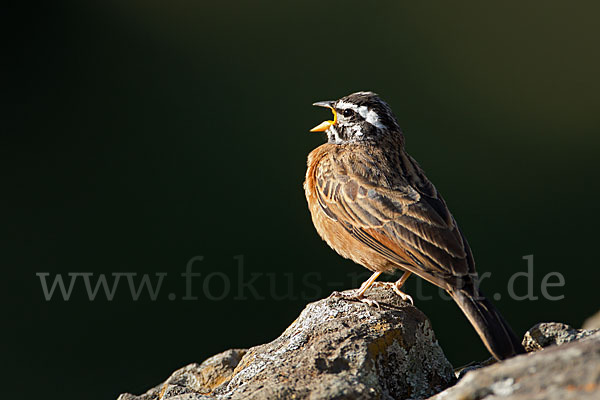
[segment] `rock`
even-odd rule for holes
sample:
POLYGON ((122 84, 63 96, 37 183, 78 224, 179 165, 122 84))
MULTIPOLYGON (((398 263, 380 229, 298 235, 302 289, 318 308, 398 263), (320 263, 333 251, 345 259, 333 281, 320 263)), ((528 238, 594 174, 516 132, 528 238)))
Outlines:
POLYGON ((485 367, 489 365, 492 365, 498 362, 495 358, 491 357, 489 359, 479 362, 472 362, 467 365, 463 366, 464 367, 455 368, 454 372, 458 380, 462 379, 466 373, 485 367))
POLYGON ((583 332, 573 329, 567 325, 555 323, 536 324, 528 333, 532 341, 539 336, 535 332, 544 332, 543 339, 527 343, 536 343, 542 347, 541 342, 545 345, 558 344, 536 352, 515 357, 505 361, 469 372, 453 387, 434 396, 429 400, 486 400, 501 399, 506 400, 545 399, 549 400, 576 399, 600 399, 600 332, 583 332))
POLYGON ((537 351, 545 347, 552 345, 558 345, 582 339, 591 336, 600 330, 593 330, 575 329, 568 325, 560 323, 553 322, 551 323, 538 323, 527 331, 523 340, 523 345, 528 352, 537 351))
POLYGON ((310 303, 281 336, 270 343, 254 347, 245 352, 241 350, 231 350, 213 357, 200 364, 192 364, 177 371, 163 384, 140 396, 122 394, 118 400, 141 400, 276 399, 411 399, 426 398, 446 388, 455 382, 453 370, 437 342, 428 320, 424 314, 386 288, 374 288, 368 292, 369 299, 377 300, 380 308, 336 297, 310 303))
POLYGON ((597 312, 597 313, 590 317, 585 320, 583 325, 582 328, 585 329, 600 329, 600 311, 597 312))
POLYGON ((162 384, 151 389, 143 395, 137 396, 129 394, 123 394, 119 396, 118 400, 148 400, 174 398, 178 395, 189 394, 197 397, 190 397, 193 399, 212 398, 203 396, 210 393, 225 381, 231 377, 235 368, 247 351, 243 349, 232 349, 216 355, 206 360, 201 364, 194 363, 186 366, 176 371, 162 384))

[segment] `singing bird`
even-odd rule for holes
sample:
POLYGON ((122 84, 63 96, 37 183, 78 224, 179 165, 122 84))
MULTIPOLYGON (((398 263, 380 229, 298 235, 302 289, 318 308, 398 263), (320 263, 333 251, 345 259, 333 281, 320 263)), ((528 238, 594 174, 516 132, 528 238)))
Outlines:
POLYGON ((328 141, 309 154, 304 188, 313 222, 318 233, 327 244, 343 257, 350 259, 372 271, 372 276, 356 291, 355 298, 373 304, 363 294, 374 283, 381 273, 396 270, 405 271, 396 283, 389 283, 395 292, 407 299, 401 288, 408 277, 414 274, 446 290, 462 310, 476 330, 490 353, 497 359, 505 359, 525 351, 507 322, 489 300, 484 297, 478 287, 474 260, 470 247, 442 197, 417 163, 405 150, 404 136, 389 106, 373 92, 357 92, 335 101, 318 102, 313 105, 331 109, 334 117, 313 128, 311 132, 326 132, 328 141))

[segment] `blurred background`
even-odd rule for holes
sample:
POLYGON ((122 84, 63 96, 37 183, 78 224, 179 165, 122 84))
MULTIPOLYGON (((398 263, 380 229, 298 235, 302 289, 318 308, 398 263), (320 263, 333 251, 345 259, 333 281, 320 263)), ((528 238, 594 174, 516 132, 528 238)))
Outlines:
MULTIPOLYGON (((173 370, 230 348, 245 348, 272 340, 288 326, 308 302, 354 285, 366 270, 336 255, 314 232, 302 189, 307 154, 326 139, 307 130, 331 115, 310 105, 315 101, 335 99, 358 90, 375 90, 391 105, 405 133, 408 151, 418 160, 446 200, 473 248, 479 271, 492 273, 482 284, 519 335, 539 321, 559 321, 578 326, 598 309, 597 284, 600 276, 596 256, 599 218, 600 74, 598 2, 567 4, 561 1, 479 2, 239 1, 235 2, 122 1, 50 2, 29 9, 5 6, 4 17, 12 23, 4 52, 4 111, 2 139, 4 314, 3 362, 14 372, 6 388, 33 398, 114 399, 121 392, 141 393, 165 379, 173 370), (101 291, 90 301, 80 275, 67 302, 57 292, 47 301, 38 273, 46 272, 49 286, 59 273, 69 285, 68 273, 89 272, 93 285, 103 273, 112 284, 113 273, 130 272, 136 286, 145 273, 156 287, 159 272, 167 274, 154 301, 144 290, 136 302, 123 276, 111 302, 101 291), (527 255, 533 255, 533 279, 515 279, 514 292, 524 297, 532 284, 532 297, 522 300, 511 299, 506 290, 511 274, 527 271, 527 255), (545 299, 541 291, 542 278, 555 270, 564 276, 564 286, 547 290, 557 301, 545 299), (187 290, 181 274, 196 255, 204 258, 193 263, 193 300, 183 300, 187 290)), ((411 277, 406 292, 422 291, 433 298, 415 302, 430 318, 443 350, 455 366, 489 356, 458 306, 440 297, 436 288, 411 277)))

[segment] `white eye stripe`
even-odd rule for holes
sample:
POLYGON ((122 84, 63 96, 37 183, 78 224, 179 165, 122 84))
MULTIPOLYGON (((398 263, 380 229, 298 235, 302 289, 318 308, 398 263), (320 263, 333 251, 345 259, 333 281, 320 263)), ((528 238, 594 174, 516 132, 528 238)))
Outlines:
POLYGON ((357 111, 358 109, 357 105, 355 105, 355 104, 343 101, 339 101, 335 106, 336 108, 341 109, 353 109, 351 110, 357 111))
POLYGON ((358 112, 361 116, 363 119, 367 120, 368 113, 369 111, 367 107, 366 106, 362 106, 358 108, 358 112))
POLYGON ((385 127, 379 122, 379 118, 376 112, 372 110, 367 110, 367 107, 364 107, 364 109, 365 110, 361 110, 363 108, 362 106, 359 110, 359 112, 367 122, 376 127, 382 129, 385 127), (364 115, 363 116, 363 111, 366 114, 364 115))
POLYGON ((369 123, 374 126, 380 129, 384 129, 384 127, 379 120, 379 118, 376 112, 372 110, 370 110, 365 106, 361 106, 359 107, 355 104, 343 101, 340 101, 336 104, 336 108, 344 110, 347 109, 351 109, 358 113, 364 119, 369 123))

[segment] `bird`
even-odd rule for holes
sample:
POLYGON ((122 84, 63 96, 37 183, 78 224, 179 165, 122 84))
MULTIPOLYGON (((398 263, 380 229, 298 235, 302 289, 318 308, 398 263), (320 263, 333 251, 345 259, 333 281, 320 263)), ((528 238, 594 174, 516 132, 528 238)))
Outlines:
POLYGON ((327 120, 314 127, 310 132, 325 132, 328 141, 315 149, 308 155, 304 189, 313 224, 321 238, 340 255, 372 271, 371 277, 361 285, 352 297, 372 305, 378 305, 364 296, 367 289, 374 285, 389 286, 404 299, 413 300, 400 289, 412 273, 447 291, 473 326, 489 352, 496 360, 503 360, 525 352, 523 347, 507 322, 479 288, 473 255, 465 237, 440 194, 419 165, 406 151, 404 135, 389 105, 373 92, 364 91, 353 93, 334 101, 319 101, 312 105, 331 109, 334 120, 327 120), (397 282, 375 282, 381 274, 402 270, 403 274, 397 282))

